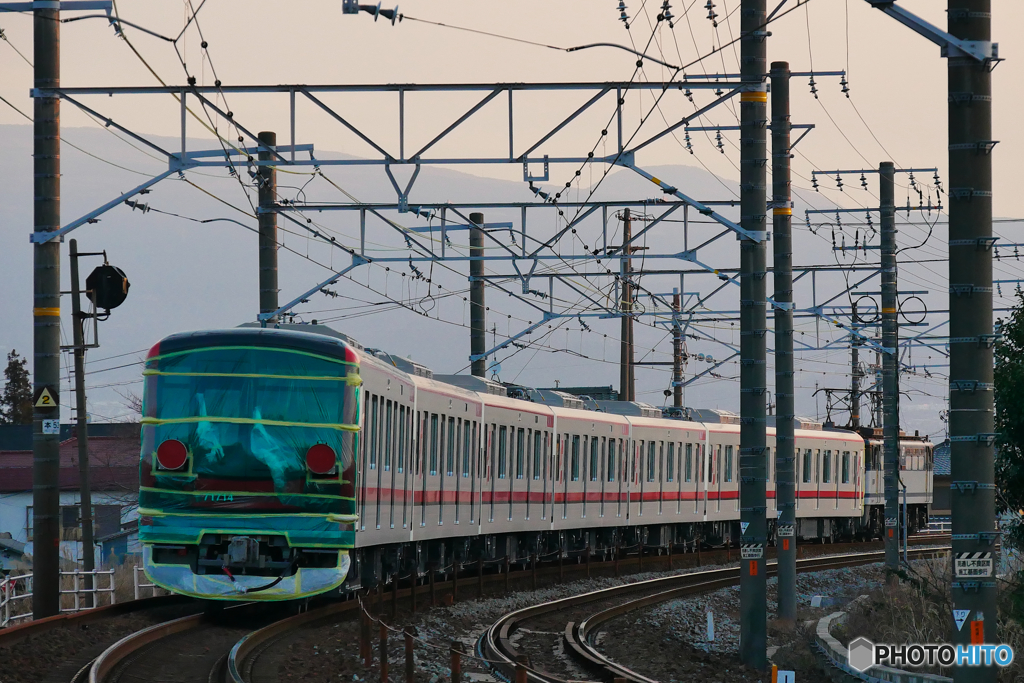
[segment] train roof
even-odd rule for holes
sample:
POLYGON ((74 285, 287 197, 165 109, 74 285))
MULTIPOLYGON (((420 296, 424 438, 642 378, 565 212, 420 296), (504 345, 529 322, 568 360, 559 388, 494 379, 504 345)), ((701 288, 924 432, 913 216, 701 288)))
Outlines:
POLYGON ((289 329, 265 328, 257 326, 245 326, 245 327, 187 332, 174 334, 163 339, 149 351, 148 358, 169 353, 214 346, 242 346, 292 349, 348 359, 346 352, 351 345, 342 337, 289 329))
MULTIPOLYGON (((281 324, 274 328, 259 328, 258 324, 248 323, 234 331, 254 331, 258 333, 270 333, 268 340, 279 338, 272 333, 293 334, 306 338, 326 336, 359 349, 361 362, 375 367, 386 374, 404 381, 420 390, 430 391, 469 402, 536 415, 543 415, 605 424, 695 431, 740 432, 739 415, 728 410, 687 408, 681 411, 690 419, 665 418, 658 407, 646 403, 598 400, 587 401, 577 396, 551 389, 536 389, 515 385, 504 385, 485 378, 468 375, 436 375, 427 367, 408 359, 377 349, 367 349, 350 337, 324 325, 281 324)), ((796 437, 821 438, 828 431, 828 438, 863 442, 862 435, 853 431, 831 428, 823 430, 821 423, 807 418, 798 417, 794 421, 796 437)), ((770 418, 770 428, 774 428, 775 418, 770 418)))

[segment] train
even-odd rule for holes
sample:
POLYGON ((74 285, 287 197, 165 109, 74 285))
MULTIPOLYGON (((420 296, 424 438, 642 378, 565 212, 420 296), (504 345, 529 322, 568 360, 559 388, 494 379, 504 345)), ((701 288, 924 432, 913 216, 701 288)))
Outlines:
MULTIPOLYGON (((176 593, 214 600, 286 600, 373 585, 392 576, 420 575, 464 563, 502 560, 515 564, 537 557, 606 557, 625 551, 650 553, 739 543, 739 417, 719 410, 666 411, 643 403, 594 400, 557 391, 508 385, 472 375, 438 375, 412 360, 370 348, 325 325, 281 325, 174 334, 156 344, 145 359, 140 482, 140 537, 146 574, 153 583, 176 593)), ((808 543, 883 536, 880 430, 843 430, 800 419, 795 429, 796 540, 808 543)), ((926 436, 900 434, 901 478, 910 531, 927 524, 932 496, 932 445, 926 436)), ((768 542, 776 542, 774 428, 768 427, 768 542)))

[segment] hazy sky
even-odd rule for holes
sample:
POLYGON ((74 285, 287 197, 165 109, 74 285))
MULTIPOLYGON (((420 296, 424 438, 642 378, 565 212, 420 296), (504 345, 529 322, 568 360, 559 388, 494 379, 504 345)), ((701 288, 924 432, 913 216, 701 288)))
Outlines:
MULTIPOLYGON (((495 82, 629 79, 635 59, 612 48, 566 53, 407 20, 396 26, 368 15, 342 16, 340 0, 208 0, 198 16, 220 81, 226 84, 299 83, 495 82)), ((769 60, 788 60, 794 70, 849 70, 851 101, 842 96, 836 79, 818 78, 821 99, 816 104, 803 80, 794 81, 793 121, 815 123, 818 127, 801 145, 801 154, 794 162, 797 173, 807 176, 813 162, 820 168, 874 165, 891 155, 897 164, 946 167, 946 67, 938 48, 859 0, 815 0, 771 25, 769 60), (850 102, 856 105, 887 154, 860 121, 850 102), (829 119, 830 114, 852 145, 829 119)), ((399 10, 409 17, 468 27, 560 47, 604 41, 629 44, 630 37, 617 17, 614 0, 518 0, 514 2, 405 0, 399 10)), ((994 0, 995 36, 1007 61, 995 69, 995 137, 1002 140, 995 153, 995 214, 1019 215, 1014 201, 1019 174, 1013 160, 1024 154, 1024 136, 1011 136, 1024 66, 1009 33, 999 29, 1024 22, 1024 4, 1014 0, 994 0)), ((63 80, 64 85, 155 84, 154 77, 102 20, 86 20, 62 26, 63 80)), ((669 62, 690 61, 717 41, 725 42, 738 35, 738 0, 718 0, 716 11, 723 18, 716 33, 700 1, 675 2, 672 9, 678 18, 675 30, 662 26, 655 41, 669 62)), ((178 110, 172 98, 134 98, 109 108, 143 131, 173 133, 178 110)), ((186 3, 119 0, 120 16, 166 35, 176 35, 184 23, 186 3)), ((13 51, 0 44, 0 94, 25 108, 32 73, 13 51)), ((127 28, 131 41, 169 84, 185 80, 173 49, 169 44, 127 28)), ((286 127, 284 97, 253 102, 246 119, 254 129, 286 127)), ((632 41, 643 46, 651 34, 648 17, 656 13, 658 1, 630 0, 632 41)), ((10 43, 31 55, 30 18, 16 15, 0 17, 10 43)), ((183 44, 186 62, 202 81, 213 82, 211 68, 203 63, 197 34, 189 31, 183 44)), ((901 0, 900 4, 944 28, 946 4, 935 0, 901 0)), ((704 139, 697 150, 710 169, 728 178, 737 174, 731 163, 704 139)), ((736 50, 730 47, 689 72, 736 70, 736 50)), ((307 132, 306 138, 329 150, 344 140, 333 125, 307 132)), ((432 124, 418 134, 428 136, 459 111, 444 111, 454 100, 448 100, 424 118, 432 124)), ((648 164, 678 162, 683 150, 666 146, 644 158, 648 164)), ((0 106, 0 123, 20 122, 16 113, 0 106)), ((590 146, 595 131, 581 128, 576 143, 590 146)), ((662 69, 649 62, 644 74, 653 81, 663 77, 662 69)), ((724 124, 735 123, 724 108, 717 120, 724 124)), ((488 126, 469 131, 485 140, 488 126)), ((80 115, 68 116, 67 126, 82 122, 80 115)), ((410 117, 411 136, 419 119, 410 117)), ((368 117, 365 125, 383 124, 368 117)))
MULTIPOLYGON (((342 16, 340 1, 208 0, 179 45, 188 68, 205 85, 218 78, 226 85, 296 83, 479 83, 630 80, 635 71, 635 57, 607 47, 569 53, 557 49, 598 42, 646 46, 660 2, 630 0, 631 32, 618 21, 615 0, 520 0, 512 2, 404 0, 400 9, 407 19, 395 26, 367 15, 342 16), (459 26, 543 44, 539 46, 428 24, 416 19, 459 26), (206 39, 212 65, 199 46, 206 39)), ((946 66, 939 49, 860 0, 814 0, 772 24, 768 60, 788 60, 794 71, 848 70, 850 99, 842 95, 838 78, 817 77, 818 101, 810 93, 806 77, 793 80, 793 121, 817 126, 798 148, 794 164, 795 190, 811 198, 810 169, 874 167, 887 158, 902 166, 937 166, 946 179, 946 66)), ((995 210, 997 216, 1024 216, 1015 202, 1019 172, 1013 159, 1024 156, 1024 136, 1012 134, 1024 65, 1003 27, 1023 24, 1024 2, 994 0, 995 34, 1005 61, 995 71, 995 210)), ((63 85, 155 85, 156 77, 102 19, 90 19, 62 25, 63 85)), ((719 27, 712 27, 702 0, 671 3, 677 27, 659 26, 649 53, 673 64, 685 63, 738 36, 738 0, 716 0, 719 27)), ((88 104, 139 132, 177 137, 180 109, 171 96, 87 98, 88 104)), ((30 113, 31 70, 14 49, 32 57, 30 16, 0 16, 9 45, 0 44, 0 96, 30 113)), ((738 181, 736 132, 725 132, 725 155, 718 152, 709 136, 694 135, 694 157, 670 138, 642 153, 636 161, 643 166, 699 163, 723 178, 738 181)), ((444 96, 407 96, 407 151, 430 139, 482 96, 476 93, 444 96)), ((397 95, 326 98, 386 146, 397 148, 397 95)), ((582 103, 580 96, 517 97, 516 147, 540 134, 582 103)), ((505 149, 506 103, 500 98, 475 116, 447 149, 502 153, 505 149)), ((164 35, 177 36, 189 14, 187 2, 119 0, 120 17, 164 35)), ((230 107, 250 130, 276 129, 283 142, 287 131, 287 96, 231 97, 230 107)), ((365 155, 367 148, 309 106, 299 112, 298 142, 313 142, 318 149, 365 155)), ((126 26, 127 37, 155 72, 169 84, 184 83, 184 71, 171 44, 126 26)), ((557 136, 552 148, 576 154, 591 148, 609 112, 607 106, 557 136)), ((730 46, 686 71, 691 74, 737 71, 738 46, 730 46)), ((823 196, 848 207, 875 203, 851 177, 843 194, 823 179, 823 196)), ((945 4, 934 0, 900 0, 900 4, 940 26, 945 26, 945 4)), ((487 168, 460 166, 461 171, 521 181, 521 167, 514 165, 487 168)), ((674 122, 694 109, 675 93, 656 114, 674 122)), ((652 104, 649 95, 626 103, 626 135, 652 104)), ((722 125, 736 124, 734 104, 716 109, 707 121, 722 125)), ((80 206, 71 203, 73 177, 65 179, 65 222, 78 214, 80 206)), ((641 80, 661 80, 671 73, 647 60, 641 80)), ((66 103, 63 124, 68 127, 92 124, 66 103)), ((933 255, 945 254, 945 232, 939 225, 928 247, 933 255)), ((92 206, 127 187, 123 178, 100 190, 92 206)), ((26 121, 0 102, 0 124, 26 121)), ((924 407, 932 422, 924 428, 933 433, 941 399, 924 407)), ((21 242, 28 226, 4 224, 6 234, 21 242)), ((935 292, 944 289, 946 266, 936 264, 935 292)), ((137 164, 159 170, 152 160, 138 154, 137 164)), ((562 356, 536 359, 557 368, 562 356)), ((189 136, 201 136, 203 131, 190 122, 189 136)), ((553 181, 572 172, 553 168, 553 181)), ((843 351, 833 358, 841 373, 843 351)), ((1008 225, 1002 234, 1018 242, 1008 225)), ((698 94, 701 105, 711 97, 698 94)), ((64 139, 75 142, 74 130, 64 139)))

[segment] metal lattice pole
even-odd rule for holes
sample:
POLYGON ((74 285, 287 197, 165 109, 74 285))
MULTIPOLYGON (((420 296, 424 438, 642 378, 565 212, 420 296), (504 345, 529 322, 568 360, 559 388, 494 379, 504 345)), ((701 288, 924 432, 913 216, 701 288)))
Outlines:
MULTIPOLYGON (((950 405, 952 550, 955 558, 959 553, 991 553, 990 567, 995 567, 994 405, 993 401, 992 220, 992 98, 990 62, 959 55, 948 58, 949 119, 949 161, 950 405)), ((999 643, 996 627, 997 592, 992 570, 986 576, 952 577, 953 608, 970 611, 963 629, 952 629, 954 643, 999 643)), ((950 0, 948 7, 948 32, 964 41, 991 41, 991 0, 950 0)), ((993 668, 954 668, 954 681, 995 681, 997 670, 993 668)))
MULTIPOLYGON (((470 220, 473 225, 470 230, 470 257, 475 260, 470 260, 470 313, 471 335, 471 355, 475 357, 486 353, 486 318, 484 268, 484 235, 482 227, 485 216, 481 213, 470 213, 470 220)), ((486 374, 486 358, 482 357, 471 361, 471 374, 483 378, 486 374)))
MULTIPOLYGON (((86 351, 84 337, 85 318, 81 310, 79 271, 77 240, 71 239, 69 247, 72 293, 73 333, 77 430, 76 437, 78 445, 79 463, 80 501, 81 510, 80 515, 82 551, 82 562, 85 588, 91 591, 94 586, 94 576, 88 573, 95 570, 93 532, 93 520, 91 498, 87 407, 85 383, 85 359, 86 351)), ((86 592, 86 607, 96 607, 95 593, 86 592)))
MULTIPOLYGON (((34 330, 34 392, 36 406, 33 415, 33 618, 38 619, 59 614, 59 430, 43 430, 43 420, 59 420, 60 342, 60 247, 58 240, 44 241, 45 233, 60 229, 60 114, 59 97, 34 97, 34 141, 33 145, 34 185, 34 265, 34 295, 33 308, 34 330), (39 407, 44 392, 50 392, 53 407, 39 407)), ((59 87, 60 61, 60 13, 55 4, 39 3, 34 10, 34 87, 39 88, 59 87)))
POLYGON ((767 91, 765 83, 766 63, 766 0, 744 0, 741 4, 741 78, 746 90, 740 94, 741 202, 741 226, 749 233, 760 233, 762 240, 742 239, 741 244, 740 345, 741 349, 740 501, 741 540, 746 548, 741 551, 740 596, 740 659, 745 665, 764 670, 767 663, 766 651, 767 609, 764 546, 767 539, 766 486, 766 239, 767 91))
POLYGON ((775 475, 776 509, 781 512, 777 525, 778 594, 778 619, 790 623, 796 623, 795 450, 794 339, 793 304, 791 168, 790 70, 787 62, 773 62, 771 72, 772 106, 773 254, 774 258, 775 392, 777 407, 776 430, 775 475))
MULTIPOLYGON (((258 192, 259 204, 261 211, 258 217, 259 235, 259 305, 261 314, 273 313, 279 309, 278 296, 278 237, 277 214, 273 209, 277 200, 277 185, 276 168, 271 165, 259 166, 260 183, 258 192)), ((258 136, 259 142, 273 149, 277 146, 276 132, 261 132, 258 136)), ((259 161, 270 161, 273 157, 272 151, 261 149, 258 154, 259 161)), ((277 318, 269 318, 263 323, 272 325, 277 322, 277 318)))
POLYGON ((886 567, 891 581, 895 580, 895 573, 899 568, 899 540, 898 525, 899 513, 898 490, 899 471, 898 362, 896 241, 894 194, 894 166, 892 162, 884 162, 879 166, 880 188, 881 284, 882 300, 881 322, 882 326, 882 381, 885 521, 884 542, 886 567))

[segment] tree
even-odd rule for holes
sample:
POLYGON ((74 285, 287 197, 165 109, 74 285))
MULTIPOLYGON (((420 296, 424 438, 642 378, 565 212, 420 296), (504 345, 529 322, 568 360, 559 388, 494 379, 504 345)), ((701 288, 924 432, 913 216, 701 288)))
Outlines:
POLYGON ((20 357, 14 349, 7 356, 7 365, 4 371, 6 381, 0 399, 0 424, 32 424, 33 414, 32 389, 27 368, 27 359, 20 357))
MULTIPOLYGON (((1008 321, 999 320, 1001 337, 995 348, 994 392, 996 406, 995 413, 995 427, 998 434, 995 467, 999 497, 998 504, 1000 512, 1007 512, 1019 519, 1024 508, 1024 294, 1017 292, 1017 302, 1008 321)), ((1019 522, 1012 525, 1011 538, 1017 548, 1024 547, 1024 528, 1019 522)))

